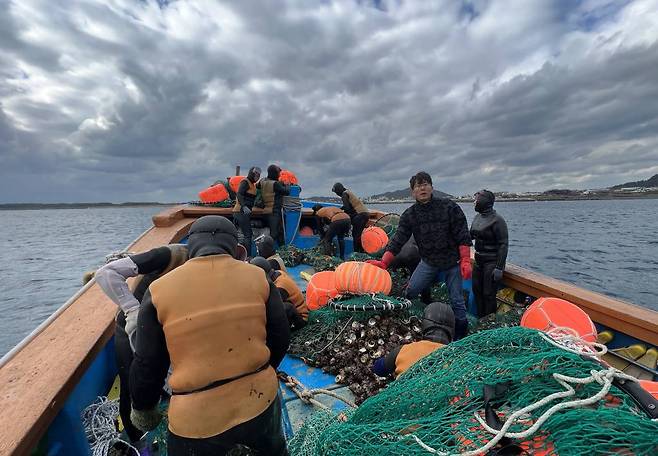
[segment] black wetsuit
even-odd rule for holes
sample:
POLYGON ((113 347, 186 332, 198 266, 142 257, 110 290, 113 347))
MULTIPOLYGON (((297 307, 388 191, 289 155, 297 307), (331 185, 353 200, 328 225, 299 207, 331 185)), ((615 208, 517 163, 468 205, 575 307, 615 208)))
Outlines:
MULTIPOLYGON (((149 290, 143 298, 139 313, 136 350, 132 367, 130 371, 130 389, 133 405, 136 410, 148 410, 154 408, 159 402, 161 389, 165 380, 170 361, 165 335, 149 290)), ((278 398, 263 413, 222 433, 208 438, 198 439, 186 438, 169 432, 167 441, 170 454, 220 455, 225 454, 237 443, 245 444, 256 450, 262 450, 260 454, 287 454, 286 445, 281 428, 280 405, 278 398), (263 429, 266 429, 268 438, 263 438, 263 429)), ((289 339, 289 326, 279 292, 275 285, 270 282, 268 299, 265 305, 266 321, 266 344, 270 351, 269 365, 276 369, 285 355, 289 339)), ((202 238, 198 242, 199 246, 194 245, 191 235, 188 243, 191 257, 222 254, 229 251, 220 246, 221 236, 225 236, 211 226, 195 235, 212 239, 212 243, 202 238)))
POLYGON ((477 307, 478 317, 481 318, 497 311, 496 295, 497 285, 494 279, 494 269, 504 271, 508 250, 508 231, 505 219, 493 209, 493 195, 484 195, 482 203, 479 200, 475 210, 479 212, 475 217, 472 223, 470 231, 471 236, 475 241, 475 261, 473 269, 472 285, 477 307))
POLYGON ((251 225, 251 217, 250 213, 253 209, 255 203, 256 195, 248 193, 250 185, 248 177, 240 182, 236 196, 237 201, 240 203, 241 208, 240 212, 234 212, 233 216, 239 228, 243 235, 243 239, 242 244, 250 256, 253 233, 251 225), (243 207, 248 208, 250 212, 245 214, 243 207))

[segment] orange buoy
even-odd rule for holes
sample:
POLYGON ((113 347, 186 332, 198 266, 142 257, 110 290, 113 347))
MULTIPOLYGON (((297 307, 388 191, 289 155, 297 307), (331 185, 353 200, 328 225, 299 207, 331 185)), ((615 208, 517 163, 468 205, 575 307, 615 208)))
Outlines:
POLYGON ((376 226, 372 226, 367 228, 362 232, 361 241, 362 246, 365 251, 370 254, 378 252, 382 250, 387 244, 389 240, 388 236, 385 231, 381 228, 376 226))
POLYGON ((392 281, 389 272, 369 263, 353 261, 349 261, 341 264, 335 269, 335 285, 339 293, 348 293, 359 294, 378 293, 389 294, 392 286, 392 281))
POLYGON ((307 285, 306 292, 306 302, 309 310, 316 310, 326 305, 329 299, 338 295, 338 292, 335 286, 335 271, 323 271, 314 274, 307 285))
POLYGON ((528 307, 521 319, 521 326, 540 330, 546 332, 559 328, 568 328, 576 332, 584 341, 591 342, 595 342, 597 338, 597 331, 590 317, 581 309, 572 303, 562 299, 550 297, 541 297, 528 307))
POLYGON ((299 231, 299 235, 304 236, 313 236, 314 233, 313 232, 312 228, 308 226, 302 226, 299 231))
POLYGON ((287 185, 296 185, 298 184, 298 180, 295 174, 292 172, 288 170, 281 170, 279 177, 279 181, 282 182, 287 185))
POLYGON ((233 176, 229 178, 229 184, 233 192, 237 192, 239 187, 239 185, 242 181, 242 180, 246 179, 246 176, 233 176))
POLYGON ((223 183, 219 183, 199 192, 199 197, 202 202, 207 203, 212 203, 222 201, 228 199, 229 195, 227 190, 223 183))
POLYGON ((658 382, 654 381, 646 380, 640 380, 639 382, 640 386, 651 394, 654 398, 658 399, 658 382))

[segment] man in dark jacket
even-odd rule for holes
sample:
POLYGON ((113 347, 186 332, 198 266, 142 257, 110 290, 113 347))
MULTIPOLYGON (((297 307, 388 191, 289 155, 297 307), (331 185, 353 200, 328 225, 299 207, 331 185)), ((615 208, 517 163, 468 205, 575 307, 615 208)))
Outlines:
POLYGON ((285 355, 289 342, 289 327, 279 292, 261 269, 237 259, 237 231, 231 222, 220 216, 204 216, 190 226, 188 245, 190 259, 184 264, 151 284, 142 301, 138 318, 135 358, 130 373, 130 389, 133 407, 131 417, 134 425, 145 431, 155 428, 160 418, 157 406, 170 362, 173 369, 169 381, 172 391, 168 414, 169 419, 168 450, 170 454, 223 455, 236 445, 245 445, 262 454, 287 455, 281 423, 278 383, 275 370, 285 355))
POLYGON ((283 197, 290 194, 290 188, 278 180, 281 172, 281 168, 273 164, 268 166, 266 178, 262 179, 258 182, 257 186, 261 191, 261 198, 264 204, 263 211, 266 223, 270 230, 270 235, 280 246, 285 244, 285 239, 282 227, 282 219, 283 197))
POLYGON ((364 251, 361 244, 361 235, 366 226, 369 219, 369 211, 357 196, 352 192, 344 187, 341 183, 338 182, 333 185, 332 191, 342 198, 343 206, 340 208, 349 215, 351 219, 353 243, 355 252, 362 252, 364 251))
POLYGON ((242 245, 246 248, 248 256, 251 256, 251 246, 253 234, 251 226, 251 215, 256 198, 257 191, 256 184, 260 178, 261 170, 257 167, 250 168, 246 179, 241 180, 236 193, 236 202, 232 210, 234 219, 237 223, 242 233, 243 237, 242 245))
POLYGON ((487 190, 480 190, 475 196, 474 200, 476 215, 471 225, 470 234, 475 244, 475 261, 473 271, 473 290, 479 319, 497 311, 496 295, 497 283, 501 281, 505 267, 508 250, 508 231, 505 219, 494 210, 495 195, 487 190))
POLYGON ((449 199, 433 197, 432 177, 426 172, 419 172, 410 179, 410 186, 416 202, 402 214, 396 233, 389 242, 381 261, 370 261, 386 270, 412 234, 416 241, 421 258, 420 262, 411 276, 406 294, 409 299, 415 298, 437 280, 440 273, 445 274, 445 281, 456 320, 455 329, 455 340, 465 337, 468 330, 465 303, 462 291, 462 278, 466 280, 471 278, 470 246, 471 242, 465 215, 459 206, 449 199))

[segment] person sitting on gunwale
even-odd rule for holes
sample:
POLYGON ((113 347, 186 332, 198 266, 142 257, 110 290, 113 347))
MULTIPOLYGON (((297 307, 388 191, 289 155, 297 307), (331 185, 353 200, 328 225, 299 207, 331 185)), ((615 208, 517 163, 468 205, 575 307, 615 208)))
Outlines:
POLYGON ((341 259, 345 259, 345 243, 344 238, 349 233, 350 225, 350 216, 336 206, 324 206, 317 204, 312 207, 313 212, 317 219, 317 223, 318 229, 322 237, 320 243, 326 254, 331 254, 331 246, 334 237, 337 237, 339 246, 339 254, 341 259), (326 232, 324 226, 327 225, 326 232))
POLYGON ((375 374, 382 377, 394 374, 396 379, 418 361, 434 351, 445 346, 453 340, 455 328, 455 318, 453 310, 449 305, 439 302, 430 303, 425 309, 422 324, 423 340, 399 346, 395 348, 385 356, 378 359, 373 364, 372 369, 375 374))
POLYGON ((259 267, 264 270, 267 276, 277 287, 281 296, 290 326, 292 331, 300 329, 306 325, 309 311, 305 301, 304 295, 293 279, 284 271, 274 269, 270 261, 261 256, 257 256, 250 261, 250 263, 259 267))
POLYGON ((290 330, 279 292, 261 269, 237 259, 237 229, 227 218, 212 215, 199 218, 190 227, 188 240, 189 260, 183 265, 152 283, 146 292, 139 311, 135 357, 130 373, 130 390, 133 404, 132 421, 139 428, 146 431, 156 428, 161 416, 157 408, 170 361, 173 369, 169 381, 172 391, 168 412, 169 428, 167 442, 169 454, 222 455, 237 445, 244 445, 262 454, 285 455, 287 451, 281 424, 281 411, 276 370, 289 345, 290 330))

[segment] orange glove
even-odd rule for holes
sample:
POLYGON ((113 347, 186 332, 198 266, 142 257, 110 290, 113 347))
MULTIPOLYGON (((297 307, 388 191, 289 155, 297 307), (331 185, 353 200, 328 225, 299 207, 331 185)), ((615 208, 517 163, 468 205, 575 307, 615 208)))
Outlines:
POLYGON ((470 246, 464 245, 459 245, 460 261, 460 271, 463 279, 466 280, 470 279, 472 275, 472 269, 470 257, 470 246))
POLYGON ((367 260, 366 262, 374 265, 381 268, 382 269, 386 270, 395 257, 390 251, 386 251, 383 255, 381 261, 379 260, 367 260))

